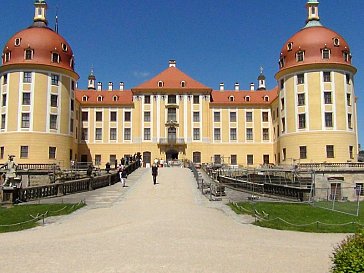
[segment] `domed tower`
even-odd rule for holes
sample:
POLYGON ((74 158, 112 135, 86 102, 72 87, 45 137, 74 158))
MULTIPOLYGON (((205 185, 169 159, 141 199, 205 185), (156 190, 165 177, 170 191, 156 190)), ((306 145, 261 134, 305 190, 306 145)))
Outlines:
POLYGON ((309 0, 307 4, 308 16, 305 27, 289 38, 281 50, 279 61, 279 71, 275 76, 279 86, 279 106, 277 110, 280 121, 276 129, 279 135, 277 146, 278 163, 289 164, 298 160, 302 163, 309 162, 342 162, 355 161, 358 150, 356 100, 353 78, 357 70, 352 64, 352 58, 349 45, 341 35, 323 26, 320 22, 318 5, 319 1, 309 0))
POLYGON ((9 39, 3 50, 2 59, 2 65, 0 69, 1 85, 0 83, 1 117, 0 144, 1 156, 12 154, 16 155, 18 163, 60 163, 62 167, 68 167, 70 160, 75 158, 77 151, 77 137, 76 106, 74 93, 75 83, 79 77, 74 70, 74 56, 71 48, 67 41, 57 33, 49 28, 46 16, 47 4, 45 0, 36 0, 34 4, 35 8, 34 22, 31 26, 17 33, 9 39))

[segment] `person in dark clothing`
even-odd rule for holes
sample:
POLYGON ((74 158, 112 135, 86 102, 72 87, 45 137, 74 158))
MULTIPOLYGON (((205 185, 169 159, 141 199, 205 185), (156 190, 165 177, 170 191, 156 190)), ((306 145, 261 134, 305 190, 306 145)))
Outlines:
POLYGON ((110 164, 108 161, 105 166, 105 169, 108 174, 109 174, 111 167, 110 168, 110 164))
POLYGON ((158 175, 158 165, 156 164, 155 163, 152 167, 152 171, 153 181, 154 185, 157 184, 156 179, 158 175))
POLYGON ((93 166, 91 165, 89 165, 87 171, 87 176, 91 177, 92 176, 93 166))

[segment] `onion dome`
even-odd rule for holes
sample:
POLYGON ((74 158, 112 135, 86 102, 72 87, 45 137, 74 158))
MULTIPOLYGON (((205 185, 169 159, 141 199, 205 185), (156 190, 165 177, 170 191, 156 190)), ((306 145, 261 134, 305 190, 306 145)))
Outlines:
POLYGON ((322 26, 318 13, 318 6, 319 2, 315 0, 309 0, 306 5, 308 12, 308 18, 305 27, 288 39, 281 50, 279 61, 279 65, 280 71, 290 68, 311 64, 341 64, 351 66, 351 54, 349 46, 342 36, 334 31, 322 26))
POLYGON ((48 27, 46 16, 47 5, 45 0, 36 0, 34 4, 35 10, 34 22, 31 26, 17 33, 8 40, 3 50, 2 61, 3 66, 16 65, 37 64, 51 66, 74 71, 74 58, 72 49, 65 39, 55 31, 48 27))

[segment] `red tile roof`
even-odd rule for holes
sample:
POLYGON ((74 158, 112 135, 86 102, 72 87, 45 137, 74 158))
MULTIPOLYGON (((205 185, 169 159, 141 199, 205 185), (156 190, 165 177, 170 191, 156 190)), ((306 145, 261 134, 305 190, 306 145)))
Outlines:
POLYGON ((218 105, 257 105, 255 104, 264 105, 269 105, 277 98, 278 94, 278 86, 272 90, 259 90, 253 91, 249 90, 229 91, 231 90, 218 91, 214 90, 211 94, 212 97, 211 102, 211 106, 218 105), (268 99, 267 101, 263 98, 267 97, 268 99), (233 101, 230 99, 233 95, 233 101))
POLYGON ((175 67, 169 67, 156 76, 149 80, 131 89, 133 93, 137 93, 144 92, 149 90, 154 91, 158 90, 160 92, 171 90, 183 92, 181 91, 185 89, 189 92, 195 90, 200 92, 202 91, 206 91, 210 92, 212 89, 200 83, 181 71, 175 67), (159 82, 163 83, 163 87, 159 87, 159 82), (182 87, 181 84, 183 82, 185 83, 185 87, 182 87))
POLYGON ((120 91, 111 91, 105 90, 101 91, 91 90, 76 90, 75 93, 76 100, 79 101, 82 106, 90 105, 95 106, 99 105, 102 106, 108 105, 119 106, 121 105, 126 106, 133 106, 133 95, 130 90, 120 91), (87 96, 87 101, 83 101, 83 97, 87 96), (103 101, 98 101, 99 96, 103 101))

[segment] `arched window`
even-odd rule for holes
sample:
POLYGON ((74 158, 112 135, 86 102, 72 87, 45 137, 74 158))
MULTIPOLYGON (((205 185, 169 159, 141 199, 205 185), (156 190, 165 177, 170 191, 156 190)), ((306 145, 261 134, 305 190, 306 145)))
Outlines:
POLYGON ((287 45, 287 50, 290 51, 292 50, 293 46, 293 42, 289 42, 287 45))
POLYGON ((14 44, 16 46, 20 46, 21 44, 21 38, 16 38, 14 44))
POLYGON ((333 42, 334 46, 338 47, 339 45, 340 47, 340 39, 336 37, 334 39, 333 37, 333 42))
POLYGON ((53 52, 51 56, 51 59, 52 63, 59 63, 60 61, 60 57, 58 53, 57 52, 53 52))
POLYGON ((163 81, 159 81, 158 83, 158 87, 163 87, 164 86, 164 82, 163 81))
POLYGON ((103 100, 103 96, 99 95, 97 98, 98 103, 99 102, 102 102, 103 100))
POLYGON ((182 88, 186 87, 186 82, 185 81, 181 81, 180 85, 181 85, 182 88))
POLYGON ((33 49, 27 48, 29 49, 25 49, 24 54, 24 59, 27 60, 31 60, 33 59, 34 51, 33 49))
POLYGON ((250 96, 245 96, 245 100, 246 102, 250 102, 250 96))
POLYGON ((87 102, 88 100, 88 96, 83 96, 82 99, 82 101, 87 102))
POLYGON ((322 59, 330 59, 330 49, 326 48, 325 48, 321 50, 322 54, 322 59))
POLYGON ((265 95, 267 96, 264 96, 264 100, 265 102, 269 102, 269 96, 265 95))
POLYGON ((112 99, 114 102, 118 101, 118 99, 119 97, 115 95, 114 95, 112 99))
POLYGON ((66 44, 62 43, 61 46, 63 51, 66 52, 68 51, 68 46, 66 44))
POLYGON ((234 96, 229 96, 229 100, 230 102, 234 102, 235 100, 234 96))

